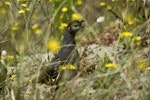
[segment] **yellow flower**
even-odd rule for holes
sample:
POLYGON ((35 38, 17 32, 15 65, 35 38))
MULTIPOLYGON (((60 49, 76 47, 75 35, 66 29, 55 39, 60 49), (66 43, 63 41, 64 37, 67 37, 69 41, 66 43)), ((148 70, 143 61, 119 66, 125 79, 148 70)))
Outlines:
POLYGON ((61 23, 59 27, 60 30, 62 30, 68 26, 68 24, 66 23, 61 23))
POLYGON ((109 5, 108 4, 106 8, 109 10, 111 10, 113 8, 109 5))
POLYGON ((67 69, 76 70, 77 69, 74 65, 70 64, 65 64, 67 65, 64 65, 60 67, 60 71, 66 70, 67 69))
POLYGON ((52 39, 48 41, 47 46, 48 50, 50 50, 51 52, 55 52, 54 53, 59 51, 61 46, 59 41, 55 39, 52 39))
POLYGON ((20 2, 22 0, 17 0, 17 2, 20 2))
POLYGON ((126 14, 124 21, 128 23, 129 25, 133 25, 136 21, 135 15, 134 17, 132 14, 126 14))
POLYGON ((64 15, 60 15, 60 19, 63 19, 64 15))
POLYGON ((25 50, 25 46, 24 45, 20 45, 19 47, 19 51, 23 52, 25 50))
POLYGON ((122 38, 131 37, 134 35, 130 32, 122 32, 121 35, 122 38))
POLYGON ((24 13, 26 12, 22 9, 17 12, 20 14, 24 13))
POLYGON ((51 3, 55 0, 49 0, 50 4, 51 3))
POLYGON ((21 4, 22 7, 27 7, 27 4, 21 4))
POLYGON ((38 28, 36 29, 35 30, 35 34, 41 34, 42 32, 42 30, 38 28))
POLYGON ((133 42, 138 41, 142 40, 141 39, 141 37, 139 36, 134 36, 132 39, 133 42))
POLYGON ((76 70, 76 67, 74 65, 70 64, 69 63, 69 68, 73 70, 76 70))
POLYGON ((137 45, 135 46, 140 46, 141 42, 141 37, 139 36, 134 36, 132 39, 132 41, 137 45))
POLYGON ((36 29, 35 32, 35 34, 41 34, 42 33, 41 29, 36 29))
POLYGON ((11 3, 7 1, 6 0, 5 5, 10 6, 11 6, 11 3))
POLYGON ((100 2, 99 6, 100 5, 101 6, 105 6, 107 4, 104 2, 100 2))
POLYGON ((16 75, 14 73, 12 76, 11 74, 10 80, 12 80, 12 81, 16 79, 16 75))
POLYGON ((118 70, 118 66, 116 64, 112 63, 107 63, 105 66, 105 67, 110 68, 115 68, 113 69, 118 70))
POLYGON ((146 70, 150 70, 150 66, 146 68, 146 70))
POLYGON ((138 68, 142 70, 150 70, 150 67, 148 61, 144 60, 139 60, 137 63, 138 68))
POLYGON ((148 62, 147 62, 144 60, 139 60, 137 63, 138 68, 140 69, 144 69, 148 66, 148 62))
POLYGON ((32 92, 31 91, 27 91, 26 94, 30 95, 32 92))
POLYGON ((32 27, 32 29, 37 29, 39 25, 37 24, 33 24, 32 27))
POLYGON ((32 84, 32 80, 30 79, 29 78, 28 83, 32 84))
POLYGON ((18 29, 18 27, 16 26, 12 26, 11 29, 12 30, 14 31, 18 29))
POLYGON ((41 34, 42 32, 42 30, 38 28, 40 26, 38 24, 34 24, 31 26, 32 28, 35 32, 35 34, 41 34))
POLYGON ((37 19, 38 18, 37 15, 33 14, 32 17, 32 19, 37 19))
POLYGON ((60 67, 60 71, 62 71, 67 69, 67 67, 68 66, 64 65, 60 67))
POLYGON ((128 77, 128 81, 132 81, 133 80, 132 77, 128 77))
POLYGON ((68 10, 68 8, 66 7, 64 7, 60 10, 63 12, 67 12, 68 10))
POLYGON ((82 5, 83 1, 84 0, 77 0, 76 3, 78 5, 82 5))
POLYGON ((77 20, 82 18, 79 14, 73 13, 72 16, 72 20, 77 20))
POLYGON ((112 2, 115 2, 115 0, 112 0, 112 2))
POLYGON ((5 8, 0 8, 0 13, 4 14, 8 13, 7 12, 5 8))
POLYGON ((135 46, 140 46, 141 45, 141 41, 140 43, 139 41, 135 43, 137 45, 135 46))
POLYGON ((18 23, 15 23, 15 25, 11 27, 11 30, 16 31, 18 28, 18 23))
POLYGON ((8 61, 10 61, 14 59, 14 55, 8 55, 7 58, 8 61))
POLYGON ((26 8, 26 11, 30 11, 30 8, 26 8))

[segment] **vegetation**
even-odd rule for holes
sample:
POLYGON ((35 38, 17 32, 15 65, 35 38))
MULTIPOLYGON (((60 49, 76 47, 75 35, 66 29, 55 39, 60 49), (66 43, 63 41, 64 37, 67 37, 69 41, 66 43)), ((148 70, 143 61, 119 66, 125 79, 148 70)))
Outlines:
POLYGON ((7 77, 5 81, 3 94, 0 91, 0 98, 5 99, 20 100, 24 99, 31 100, 33 99, 38 100, 61 99, 74 100, 78 99, 89 100, 115 100, 124 99, 149 100, 150 98, 150 47, 150 0, 0 0, 0 51, 6 51, 4 64, 7 69, 7 77), (61 40, 66 27, 69 22, 78 19, 85 19, 85 29, 77 34, 76 40, 80 53, 81 60, 80 67, 80 76, 75 77, 73 80, 60 83, 57 91, 54 91, 56 86, 34 83, 32 80, 37 77, 41 68, 44 63, 50 62, 50 58, 58 51, 61 46, 61 40), (99 52, 103 47, 106 52, 99 52), (96 48, 92 46, 96 44, 96 48))

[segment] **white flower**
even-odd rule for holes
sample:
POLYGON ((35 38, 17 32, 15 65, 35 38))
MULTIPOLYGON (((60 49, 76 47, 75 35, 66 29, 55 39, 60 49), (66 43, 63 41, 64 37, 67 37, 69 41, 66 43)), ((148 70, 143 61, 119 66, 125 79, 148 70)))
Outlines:
POLYGON ((1 58, 0 61, 1 63, 5 65, 5 61, 4 61, 7 55, 7 51, 6 50, 2 50, 0 58, 1 58))
POLYGON ((101 17, 97 18, 97 23, 99 23, 104 22, 105 18, 104 16, 99 16, 101 17))
POLYGON ((4 56, 8 55, 7 54, 7 51, 6 50, 2 50, 2 51, 1 55, 4 56))

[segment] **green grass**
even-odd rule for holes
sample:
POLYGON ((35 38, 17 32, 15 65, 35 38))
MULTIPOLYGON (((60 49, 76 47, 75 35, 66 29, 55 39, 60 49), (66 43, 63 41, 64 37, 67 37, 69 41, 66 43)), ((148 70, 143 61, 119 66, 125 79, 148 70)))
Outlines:
POLYGON ((150 94, 150 54, 150 9, 148 0, 145 3, 140 0, 95 0, 94 2, 91 0, 6 0, 0 0, 0 50, 7 50, 7 56, 5 62, 6 67, 8 71, 6 80, 4 87, 4 95, 0 94, 0 99, 24 100, 42 100, 57 99, 68 100, 121 100, 128 100, 132 99, 139 100, 150 100, 150 94), (76 37, 77 43, 77 47, 80 49, 84 49, 80 54, 81 58, 80 71, 81 75, 70 81, 66 81, 59 84, 59 89, 55 92, 54 90, 55 86, 46 85, 32 82, 32 79, 38 76, 40 69, 45 61, 44 61, 46 53, 49 52, 47 45, 48 41, 51 39, 61 40, 66 26, 69 22, 76 19, 85 19, 85 29, 79 32, 76 37), (97 18, 104 15, 105 21, 101 23, 96 22, 97 18), (91 46, 96 45, 96 48, 91 46), (103 48, 102 51, 98 48, 103 48), (87 60, 88 56, 91 58, 87 60), (104 48, 105 52, 102 52, 104 48), (54 93, 56 97, 53 97, 54 93))

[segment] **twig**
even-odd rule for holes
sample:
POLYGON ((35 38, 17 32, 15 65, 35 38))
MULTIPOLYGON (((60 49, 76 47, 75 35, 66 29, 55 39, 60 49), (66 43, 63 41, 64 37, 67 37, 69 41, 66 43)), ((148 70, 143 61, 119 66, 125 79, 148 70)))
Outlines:
POLYGON ((12 97, 11 95, 12 99, 13 100, 15 100, 14 91, 12 88, 11 93, 12 97))

